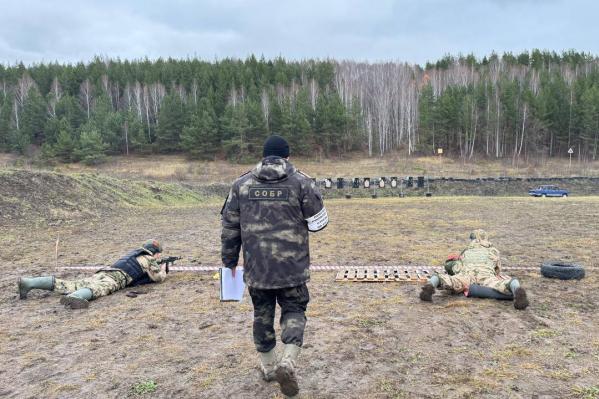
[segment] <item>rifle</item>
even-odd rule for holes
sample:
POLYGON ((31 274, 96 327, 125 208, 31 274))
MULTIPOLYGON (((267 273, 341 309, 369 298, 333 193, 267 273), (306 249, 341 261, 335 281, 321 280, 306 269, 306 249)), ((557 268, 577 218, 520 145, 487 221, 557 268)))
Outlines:
POLYGON ((168 256, 170 257, 165 257, 158 260, 157 262, 160 266, 162 264, 166 264, 166 272, 168 275, 169 271, 169 267, 172 265, 174 265, 175 261, 178 260, 182 259, 182 257, 174 256, 168 256))

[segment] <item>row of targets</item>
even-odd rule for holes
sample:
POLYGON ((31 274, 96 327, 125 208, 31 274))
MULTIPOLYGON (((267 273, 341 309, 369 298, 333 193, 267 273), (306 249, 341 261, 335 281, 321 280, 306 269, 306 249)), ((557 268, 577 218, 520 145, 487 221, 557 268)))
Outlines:
POLYGON ((416 187, 421 188, 425 187, 425 180, 424 176, 419 176, 415 179, 411 176, 406 178, 390 177, 371 178, 369 177, 348 179, 342 178, 337 178, 335 184, 333 178, 325 178, 322 183, 325 189, 331 189, 335 186, 337 189, 352 188, 356 189, 361 188, 365 188, 365 189, 377 187, 382 189, 385 188, 397 188, 401 186, 410 187, 416 187))

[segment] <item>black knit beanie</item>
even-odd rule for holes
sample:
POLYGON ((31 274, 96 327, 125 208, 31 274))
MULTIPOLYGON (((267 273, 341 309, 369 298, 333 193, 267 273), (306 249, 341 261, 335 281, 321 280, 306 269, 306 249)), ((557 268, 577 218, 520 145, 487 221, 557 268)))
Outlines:
POLYGON ((264 144, 263 151, 263 157, 273 156, 277 156, 283 158, 287 158, 289 155, 289 146, 286 140, 280 136, 276 135, 270 135, 264 144))

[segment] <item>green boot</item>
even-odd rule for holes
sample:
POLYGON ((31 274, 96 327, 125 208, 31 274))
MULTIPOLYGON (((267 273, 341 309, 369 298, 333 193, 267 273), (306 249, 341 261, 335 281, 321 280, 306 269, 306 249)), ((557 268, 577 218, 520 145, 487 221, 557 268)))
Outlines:
POLYGON ((39 277, 29 278, 23 277, 18 279, 18 283, 19 299, 26 299, 28 292, 32 289, 54 290, 55 278, 54 276, 48 276, 46 277, 39 277))
POLYGON ((299 346, 292 344, 285 344, 283 354, 280 363, 276 370, 275 377, 280 386, 281 392, 288 397, 293 397, 298 394, 299 390, 298 382, 295 373, 295 362, 301 350, 299 346))
POLYGON ((60 303, 64 305, 68 308, 75 309, 81 309, 90 307, 88 301, 92 299, 93 295, 92 291, 88 288, 82 288, 66 296, 64 296, 60 299, 60 303))
POLYGON ((275 373, 277 365, 277 362, 275 350, 274 348, 267 352, 260 352, 261 368, 262 376, 265 381, 270 382, 275 380, 275 373))

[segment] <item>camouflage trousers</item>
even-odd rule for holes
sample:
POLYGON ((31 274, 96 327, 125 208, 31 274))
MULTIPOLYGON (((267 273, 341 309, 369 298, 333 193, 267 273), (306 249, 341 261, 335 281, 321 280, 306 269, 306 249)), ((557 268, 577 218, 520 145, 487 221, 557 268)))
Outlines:
POLYGON ((128 282, 126 276, 121 271, 103 271, 97 273, 90 277, 76 280, 65 280, 56 278, 55 281, 54 291, 64 294, 69 294, 83 288, 87 288, 91 290, 93 295, 93 299, 108 295, 126 287, 128 282))
POLYGON ((305 283, 299 286, 277 289, 258 289, 249 287, 249 292, 253 302, 254 310, 253 336, 255 345, 258 352, 267 352, 274 348, 276 344, 276 338, 274 328, 274 323, 276 304, 278 302, 281 309, 280 326, 281 324, 281 341, 285 344, 294 344, 301 347, 303 343, 303 338, 306 321, 305 313, 309 299, 309 292, 305 283))
POLYGON ((478 275, 466 273, 459 273, 453 276, 442 274, 437 274, 441 283, 441 288, 445 289, 449 289, 457 293, 466 292, 471 284, 476 284, 494 289, 499 292, 507 295, 511 294, 510 285, 512 278, 505 275, 478 275))

